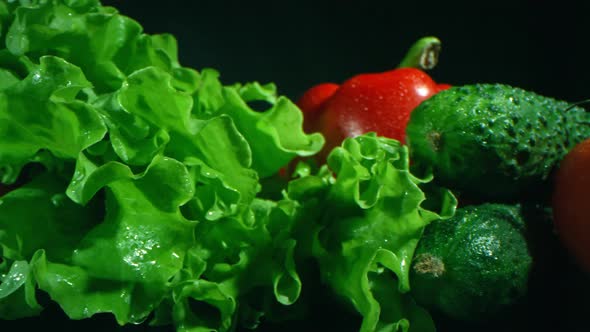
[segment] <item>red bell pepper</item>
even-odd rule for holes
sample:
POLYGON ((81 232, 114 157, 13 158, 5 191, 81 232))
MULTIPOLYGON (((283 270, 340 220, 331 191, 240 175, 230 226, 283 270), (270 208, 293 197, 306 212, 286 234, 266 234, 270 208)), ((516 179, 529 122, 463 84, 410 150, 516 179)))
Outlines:
POLYGON ((415 43, 397 69, 380 73, 362 74, 353 77, 339 85, 332 83, 323 83, 315 86, 305 92, 297 104, 303 110, 305 127, 306 131, 318 131, 325 135, 326 141, 325 153, 340 144, 344 138, 355 136, 368 132, 375 132, 379 135, 405 142, 405 128, 409 120, 411 111, 423 101, 440 91, 449 88, 449 84, 437 84, 424 70, 432 68, 436 63, 440 46, 438 39, 431 37, 426 37, 415 43))
POLYGON ((297 104, 304 114, 304 129, 309 132, 314 130, 315 124, 323 108, 325 103, 338 89, 340 85, 333 83, 322 83, 312 87, 304 93, 298 101, 297 104))

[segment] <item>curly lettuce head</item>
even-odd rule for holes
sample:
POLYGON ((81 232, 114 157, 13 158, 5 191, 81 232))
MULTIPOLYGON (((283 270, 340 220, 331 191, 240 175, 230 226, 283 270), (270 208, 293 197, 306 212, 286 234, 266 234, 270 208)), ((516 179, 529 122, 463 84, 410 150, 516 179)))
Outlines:
POLYGON ((409 174, 407 149, 398 142, 368 134, 349 140, 330 154, 328 166, 313 174, 301 168, 293 181, 277 180, 276 174, 295 158, 315 155, 325 142, 321 135, 304 133, 302 113, 290 100, 277 94, 275 85, 256 83, 223 85, 216 70, 184 68, 178 61, 176 40, 170 35, 145 35, 140 24, 95 0, 0 1, 0 138, 0 183, 12 189, 0 196, 0 319, 15 319, 39 314, 42 309, 35 295, 44 291, 72 319, 88 318, 100 313, 111 313, 119 324, 140 323, 152 316, 151 324, 172 324, 180 331, 230 331, 239 323, 250 328, 259 325, 262 316, 281 316, 277 306, 295 308, 308 281, 304 262, 311 259, 318 263, 324 283, 363 316, 361 331, 432 328, 430 318, 405 294, 409 288, 408 271, 413 251, 424 226, 433 219, 451 215, 455 199, 445 190, 424 192, 425 181, 409 174), (269 107, 260 112, 249 105, 261 100, 269 107), (272 198, 267 187, 274 187, 272 198))
POLYGON ((178 64, 176 39, 169 35, 147 35, 137 22, 96 1, 56 0, 44 1, 0 2, 0 147, 0 178, 3 185, 12 187, 0 200, 0 318, 13 319, 37 314, 41 311, 35 293, 43 290, 72 319, 88 318, 98 313, 112 313, 120 325, 143 322, 154 311, 154 324, 174 324, 180 332, 204 329, 226 331, 234 327, 239 308, 247 306, 247 296, 255 290, 269 295, 275 302, 286 305, 297 299, 301 286, 294 264, 294 241, 288 232, 294 210, 287 204, 260 198, 261 180, 276 173, 295 157, 313 155, 323 146, 323 136, 303 133, 301 111, 285 97, 278 96, 275 85, 247 84, 223 85, 214 69, 193 70, 178 64), (270 107, 261 113, 250 108, 250 102, 264 100, 270 107), (194 310, 196 302, 218 313, 211 320, 209 311, 194 310))
POLYGON ((404 331, 433 331, 434 327, 428 314, 416 305, 407 293, 410 289, 409 270, 414 251, 425 226, 433 220, 450 217, 456 206, 456 199, 448 190, 428 186, 429 179, 419 179, 409 172, 408 148, 395 140, 376 136, 373 132, 358 137, 346 139, 341 147, 334 149, 328 157, 328 167, 333 173, 324 171, 315 176, 305 176, 290 183, 288 195, 305 206, 304 219, 318 221, 307 230, 314 234, 310 250, 319 263, 322 279, 332 290, 363 317, 360 331, 396 331, 400 328, 404 331))

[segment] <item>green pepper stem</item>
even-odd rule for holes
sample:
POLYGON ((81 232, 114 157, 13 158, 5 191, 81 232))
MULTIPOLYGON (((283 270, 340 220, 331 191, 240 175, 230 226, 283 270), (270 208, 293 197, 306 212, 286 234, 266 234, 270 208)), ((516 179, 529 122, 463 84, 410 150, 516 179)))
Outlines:
POLYGON ((432 36, 424 37, 415 42, 410 48, 403 59, 398 66, 398 68, 404 68, 408 67, 417 68, 424 70, 428 70, 434 68, 438 62, 439 54, 441 50, 441 43, 439 39, 432 36))

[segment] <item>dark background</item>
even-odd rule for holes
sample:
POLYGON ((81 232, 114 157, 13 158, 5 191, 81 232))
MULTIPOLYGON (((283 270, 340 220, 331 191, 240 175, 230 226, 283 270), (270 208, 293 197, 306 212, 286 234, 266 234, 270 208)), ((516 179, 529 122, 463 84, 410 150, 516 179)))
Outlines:
POLYGON ((358 73, 384 71, 395 67, 411 44, 422 36, 433 35, 441 38, 443 49, 438 67, 429 73, 438 81, 459 85, 478 82, 506 83, 571 102, 589 98, 587 52, 590 5, 588 1, 443 1, 350 1, 344 0, 254 1, 232 0, 192 1, 169 0, 165 1, 111 0, 102 3, 117 7, 122 13, 139 21, 147 33, 173 33, 178 39, 181 64, 198 69, 209 67, 219 70, 224 83, 258 81, 262 83, 275 82, 281 94, 295 99, 308 87, 323 81, 340 82, 358 73))

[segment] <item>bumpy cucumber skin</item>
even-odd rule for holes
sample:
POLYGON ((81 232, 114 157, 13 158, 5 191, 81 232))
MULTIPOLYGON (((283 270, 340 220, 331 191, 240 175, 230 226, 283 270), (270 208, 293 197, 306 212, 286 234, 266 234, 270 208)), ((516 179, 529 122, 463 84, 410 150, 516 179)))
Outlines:
POLYGON ((436 181, 459 192, 476 199, 503 201, 511 201, 538 192, 547 192, 548 179, 553 169, 568 151, 585 138, 590 137, 590 114, 580 107, 572 107, 566 102, 543 96, 522 89, 500 84, 475 84, 451 88, 441 92, 419 105, 412 113, 406 132, 412 160, 416 165, 432 167, 436 181))
POLYGON ((527 230, 520 206, 487 203, 479 206, 466 206, 457 210, 455 216, 447 220, 436 221, 427 226, 416 250, 410 276, 412 293, 417 302, 429 309, 439 311, 454 319, 469 322, 482 322, 496 317, 512 308, 526 294, 529 276, 533 261, 527 242, 527 230), (438 258, 443 265, 443 269, 430 270, 426 259, 438 258))

